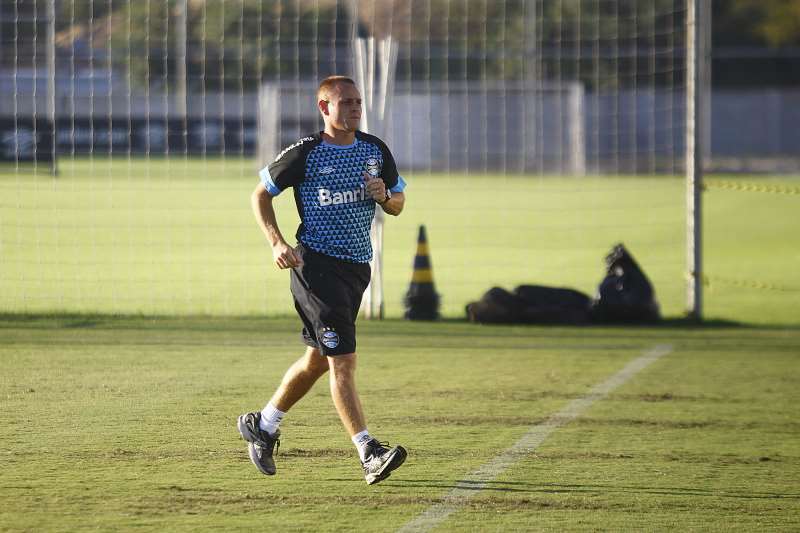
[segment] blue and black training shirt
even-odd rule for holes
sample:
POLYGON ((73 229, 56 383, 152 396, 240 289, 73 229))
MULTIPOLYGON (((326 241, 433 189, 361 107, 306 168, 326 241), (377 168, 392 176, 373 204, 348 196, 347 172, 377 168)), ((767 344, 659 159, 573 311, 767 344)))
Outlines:
POLYGON ((403 191, 406 184, 398 173, 394 159, 386 144, 377 137, 356 131, 354 144, 338 145, 324 141, 320 133, 305 137, 283 150, 273 162, 259 172, 262 184, 273 197, 289 187, 293 187, 295 200, 301 221, 297 234, 298 241, 310 249, 329 256, 355 263, 367 263, 373 258, 369 232, 377 203, 366 193, 365 172, 380 177, 393 193, 403 191))

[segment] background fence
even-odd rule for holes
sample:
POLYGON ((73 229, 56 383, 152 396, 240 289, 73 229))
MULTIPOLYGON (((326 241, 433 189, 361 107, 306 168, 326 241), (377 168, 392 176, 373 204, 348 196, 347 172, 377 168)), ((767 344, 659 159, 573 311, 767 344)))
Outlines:
MULTIPOLYGON (((458 170, 582 173, 682 172, 685 118, 683 91, 651 89, 588 91, 578 83, 533 88, 519 82, 495 83, 469 82, 406 84, 396 94, 387 139, 396 149, 398 162, 406 168, 441 171, 458 170), (487 135, 486 120, 494 131, 487 135), (457 109, 473 110, 468 116, 457 109)), ((183 119, 170 93, 129 93, 118 79, 89 95, 85 88, 71 95, 71 79, 56 79, 56 142, 59 154, 168 154, 167 130, 175 131, 172 152, 180 152, 255 156, 260 142, 264 145, 259 164, 304 134, 322 127, 313 100, 315 81, 267 83, 265 87, 280 91, 280 99, 267 106, 265 119, 274 121, 274 135, 259 138, 257 112, 259 105, 259 92, 187 94, 187 123, 167 128, 166 121, 183 119)), ((800 90, 787 87, 742 90, 718 89, 709 92, 706 166, 722 171, 784 172, 800 167, 800 138, 795 134, 800 120, 800 90)), ((47 106, 47 73, 24 71, 0 79, 0 92, 14 97, 0 100, 4 145, 13 143, 13 118, 40 115, 47 106)))
MULTIPOLYGON (((407 211, 386 226, 386 297, 389 316, 401 314, 418 225, 427 224, 435 273, 447 316, 462 316, 464 304, 492 286, 534 283, 576 287, 591 294, 602 275, 602 258, 615 242, 625 242, 653 280, 666 314, 684 312, 685 262, 685 41, 686 7, 683 0, 637 0, 373 1, 38 0, 0 3, 0 104, 2 255, 0 309, 10 311, 74 311, 231 314, 292 312, 284 274, 270 268, 271 257, 250 215, 248 197, 257 180, 256 171, 285 145, 322 126, 312 99, 317 81, 330 73, 354 74, 352 43, 357 36, 391 37, 399 44, 395 88, 386 138, 409 185, 407 211), (57 175, 51 177, 49 156, 55 154, 57 175)), ((705 89, 709 125, 705 163, 708 168, 769 171, 795 169, 799 141, 794 133, 800 95, 795 88, 705 89)), ((290 195, 278 199, 283 233, 290 237, 297 222, 290 195)), ((718 257, 717 273, 735 280, 739 264, 727 244, 718 257)), ((792 283, 781 284, 783 257, 765 282, 787 288, 777 298, 796 299, 792 283)), ((756 260, 746 281, 763 284, 766 270, 756 260)), ((711 312, 726 313, 732 302, 719 300, 711 312)), ((775 203, 748 212, 775 212, 775 203)))

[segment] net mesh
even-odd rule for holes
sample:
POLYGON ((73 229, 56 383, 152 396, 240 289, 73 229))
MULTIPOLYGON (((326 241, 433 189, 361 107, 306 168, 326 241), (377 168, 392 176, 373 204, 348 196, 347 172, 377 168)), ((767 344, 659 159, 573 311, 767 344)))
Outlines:
MULTIPOLYGON (((665 312, 682 312, 684 279, 683 184, 673 177, 684 169, 684 2, 671 0, 384 0, 224 0, 58 0, 53 21, 47 16, 49 1, 1 1, 0 6, 3 99, 0 103, 3 131, 0 309, 12 311, 93 311, 130 313, 289 314, 292 309, 285 272, 277 272, 249 209, 249 195, 258 182, 257 170, 285 146, 322 127, 313 97, 319 78, 335 73, 354 75, 352 42, 358 37, 393 38, 398 45, 393 97, 385 137, 408 184, 408 206, 401 217, 386 221, 384 295, 388 317, 402 314, 402 296, 409 283, 418 225, 427 225, 435 279, 446 316, 461 316, 466 303, 490 287, 532 283, 574 287, 591 294, 603 273, 602 258, 615 242, 625 242, 651 277, 665 312), (48 136, 55 140, 58 174, 53 177, 44 149, 48 136), (54 90, 55 124, 47 130, 47 96, 54 90), (51 22, 55 33, 54 46, 48 51, 46 37, 51 22), (55 54, 55 73, 47 70, 47 53, 55 54)), ((290 193, 276 199, 280 226, 290 239, 298 223, 290 193)))

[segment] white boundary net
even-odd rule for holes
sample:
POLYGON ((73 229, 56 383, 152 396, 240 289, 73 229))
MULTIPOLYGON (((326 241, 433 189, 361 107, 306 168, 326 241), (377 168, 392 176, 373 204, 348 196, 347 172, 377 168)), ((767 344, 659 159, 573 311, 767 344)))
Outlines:
MULTIPOLYGON (((409 186, 409 210, 387 227, 383 282, 387 315, 398 316, 410 273, 417 225, 426 223, 446 315, 461 315, 466 298, 477 298, 488 286, 531 282, 575 286, 590 292, 600 273, 602 256, 615 241, 626 241, 654 279, 668 312, 683 310, 684 261, 682 200, 660 177, 681 174, 684 166, 684 2, 657 0, 454 0, 372 1, 39 0, 27 2, 2 1, 0 15, 3 151, 2 250, 2 309, 16 311, 52 310, 163 313, 289 313, 291 305, 284 277, 274 271, 246 204, 258 167, 296 139, 321 127, 312 98, 319 79, 334 72, 356 76, 353 38, 394 39, 397 67, 384 135, 409 186), (58 176, 52 178, 45 141, 54 138, 58 176), (618 175, 655 177, 651 184, 628 182, 618 175), (544 192, 564 203, 539 205, 536 197, 544 192), (496 276, 497 255, 505 263, 502 280, 496 276), (595 199, 620 193, 615 205, 595 199), (44 148, 27 152, 33 136, 44 148)), ((290 236, 296 224, 290 194, 279 203, 282 230, 290 236)))

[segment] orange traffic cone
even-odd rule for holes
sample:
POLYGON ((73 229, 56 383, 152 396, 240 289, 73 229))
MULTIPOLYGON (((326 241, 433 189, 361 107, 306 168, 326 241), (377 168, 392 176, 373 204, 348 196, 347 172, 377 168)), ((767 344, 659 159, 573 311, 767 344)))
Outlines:
POLYGON ((439 311, 440 297, 436 292, 434 286, 432 267, 429 255, 425 226, 420 226, 419 231, 416 255, 414 259, 412 281, 404 299, 405 307, 405 318, 411 320, 435 320, 439 318, 439 311))

